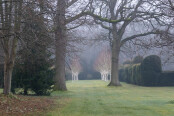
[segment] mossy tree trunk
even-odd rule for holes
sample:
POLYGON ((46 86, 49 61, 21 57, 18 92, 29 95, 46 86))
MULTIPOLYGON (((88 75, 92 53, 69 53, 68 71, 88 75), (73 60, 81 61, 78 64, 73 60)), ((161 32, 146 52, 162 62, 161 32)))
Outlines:
POLYGON ((119 71, 119 61, 120 47, 120 41, 116 32, 114 30, 113 32, 113 36, 114 38, 112 42, 112 57, 111 72, 111 81, 108 86, 121 86, 119 79, 119 73, 118 75, 119 71))

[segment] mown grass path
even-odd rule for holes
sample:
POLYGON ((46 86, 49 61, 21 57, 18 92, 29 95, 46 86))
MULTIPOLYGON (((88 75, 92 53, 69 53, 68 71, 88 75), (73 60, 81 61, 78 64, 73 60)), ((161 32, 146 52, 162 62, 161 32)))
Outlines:
POLYGON ((60 98, 62 98, 58 100, 58 102, 63 105, 46 115, 50 116, 174 116, 174 100, 174 87, 143 87, 122 83, 122 87, 107 87, 108 83, 101 81, 87 81, 69 82, 71 81, 67 82, 67 86, 69 91, 65 92, 54 92, 51 96, 56 96, 60 98))

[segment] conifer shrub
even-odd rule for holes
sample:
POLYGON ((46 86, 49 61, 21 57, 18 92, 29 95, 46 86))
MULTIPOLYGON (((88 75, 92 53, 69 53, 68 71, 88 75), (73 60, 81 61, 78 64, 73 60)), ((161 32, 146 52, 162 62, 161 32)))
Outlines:
POLYGON ((28 94, 28 90, 32 90, 37 95, 50 95, 50 94, 52 90, 53 81, 54 71, 53 69, 50 69, 50 65, 48 61, 44 58, 38 58, 40 59, 35 58, 31 61, 30 61, 26 59, 26 61, 21 63, 18 62, 15 66, 14 68, 12 80, 12 92, 15 93, 15 88, 22 88, 24 90, 23 93, 23 94, 27 95, 28 94))

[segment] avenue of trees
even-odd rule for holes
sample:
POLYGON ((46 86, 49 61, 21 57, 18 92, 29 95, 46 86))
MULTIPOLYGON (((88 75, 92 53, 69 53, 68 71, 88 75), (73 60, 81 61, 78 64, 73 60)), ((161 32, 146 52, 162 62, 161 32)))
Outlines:
POLYGON ((159 46, 167 45, 174 42, 172 37, 174 9, 173 0, 100 0, 0 0, 0 45, 2 48, 2 52, 4 59, 4 88, 3 93, 7 95, 11 92, 12 74, 17 58, 20 62, 22 60, 27 62, 33 54, 31 53, 37 53, 39 57, 44 57, 46 61, 51 60, 55 55, 55 58, 50 65, 55 65, 54 90, 60 90, 65 91, 67 90, 65 80, 65 72, 66 56, 68 52, 69 42, 74 41, 72 36, 73 30, 85 24, 92 25, 98 24, 108 32, 109 36, 108 38, 111 43, 111 69, 108 70, 111 72, 111 81, 109 86, 120 86, 118 75, 119 59, 120 52, 126 43, 138 39, 145 41, 150 40, 159 46))

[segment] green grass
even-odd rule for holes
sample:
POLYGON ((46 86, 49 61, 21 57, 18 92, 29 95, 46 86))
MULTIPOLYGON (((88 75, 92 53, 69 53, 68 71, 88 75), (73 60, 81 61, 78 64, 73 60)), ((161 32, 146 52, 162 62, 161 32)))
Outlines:
MULTIPOLYGON (((55 96, 59 105, 52 111, 46 114, 45 113, 42 115, 53 116, 174 116, 174 87, 143 87, 122 83, 122 87, 107 87, 108 83, 101 81, 82 81, 74 82, 68 81, 67 83, 68 91, 66 92, 56 92, 52 93, 52 96, 55 96)), ((2 89, 0 89, 0 92, 2 92, 2 89)))
POLYGON ((76 82, 67 82, 67 86, 69 91, 65 92, 55 92, 51 95, 59 97, 58 103, 59 102, 62 108, 57 108, 53 111, 48 113, 47 115, 50 116, 174 116, 174 87, 143 87, 122 83, 122 87, 107 87, 108 83, 101 81, 80 81, 76 82))

